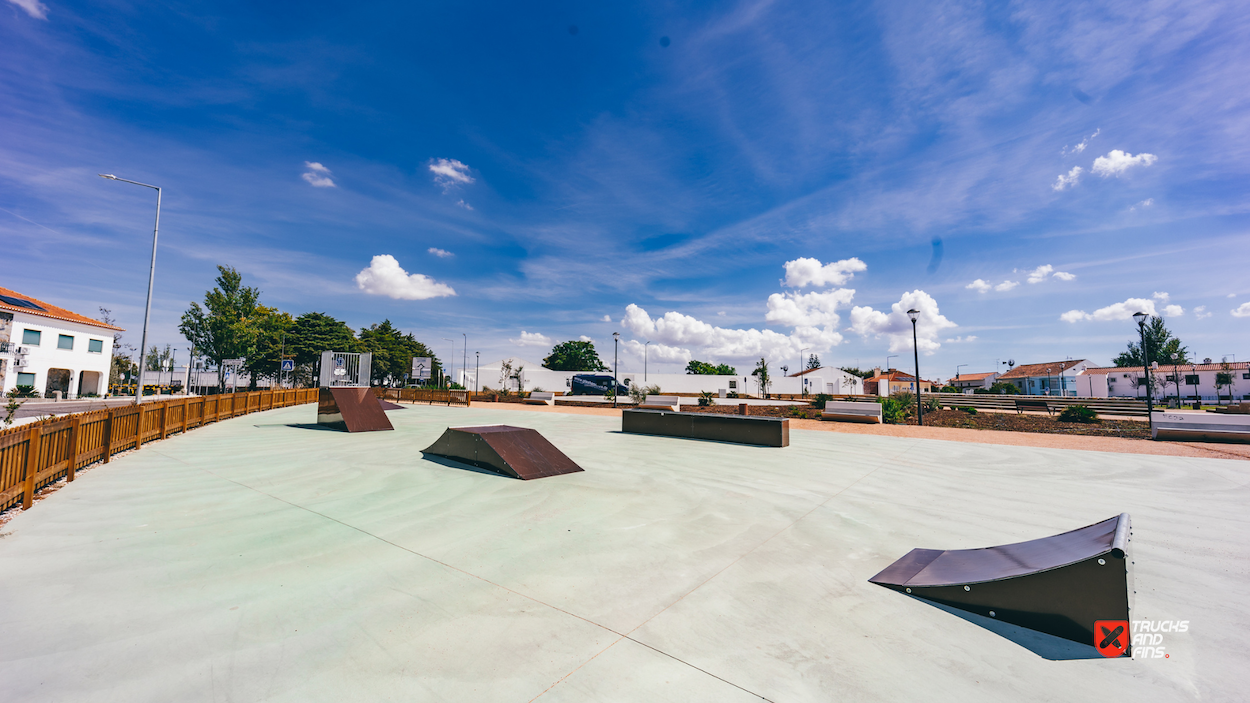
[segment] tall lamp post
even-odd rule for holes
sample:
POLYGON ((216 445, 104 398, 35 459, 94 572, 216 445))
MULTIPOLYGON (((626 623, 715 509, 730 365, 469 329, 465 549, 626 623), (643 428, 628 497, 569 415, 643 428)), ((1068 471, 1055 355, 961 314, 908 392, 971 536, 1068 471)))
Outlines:
POLYGON ((136 386, 135 404, 141 404, 143 391, 143 384, 144 356, 147 350, 146 342, 151 308, 159 226, 159 219, 161 199, 161 187, 120 178, 110 174, 97 174, 103 178, 132 184, 154 189, 157 193, 157 202, 154 229, 145 315, 139 355, 139 371, 136 386))
POLYGON ((452 346, 452 352, 449 358, 451 368, 450 373, 445 373, 447 383, 445 385, 450 389, 450 383, 452 383, 454 378, 454 339, 442 338, 443 341, 448 341, 452 346))
MULTIPOLYGON (((467 333, 461 333, 464 338, 464 348, 462 351, 462 377, 467 371, 467 333)), ((467 391, 467 384, 466 389, 467 391)))
POLYGON ((480 363, 480 351, 475 352, 475 393, 479 392, 480 363))
POLYGON ((614 345, 613 389, 613 408, 617 407, 617 390, 619 386, 617 379, 618 378, 619 344, 620 335, 618 331, 613 333, 614 345))
POLYGON ((804 358, 804 353, 810 348, 802 348, 800 351, 800 355, 799 364, 796 368, 798 372, 802 371, 806 368, 804 358))
POLYGON ((921 385, 918 362, 918 347, 916 325, 919 315, 919 311, 915 309, 910 309, 907 313, 913 325, 913 346, 915 367, 917 411, 918 425, 923 425, 923 413, 921 401, 921 385))
POLYGON ((644 345, 644 384, 647 380, 647 349, 651 341, 647 341, 644 345))
POLYGON ((1180 386, 1181 382, 1178 371, 1178 362, 1179 354, 1176 352, 1171 353, 1171 358, 1173 362, 1174 368, 1173 380, 1176 388, 1177 397, 1177 409, 1181 408, 1180 386))
POLYGON ((1150 366, 1149 353, 1145 332, 1145 324, 1150 316, 1140 311, 1133 314, 1133 319, 1138 323, 1140 336, 1143 361, 1143 371, 1145 376, 1147 400, 1148 428, 1153 438, 1153 403, 1150 372, 1151 370, 1150 366))

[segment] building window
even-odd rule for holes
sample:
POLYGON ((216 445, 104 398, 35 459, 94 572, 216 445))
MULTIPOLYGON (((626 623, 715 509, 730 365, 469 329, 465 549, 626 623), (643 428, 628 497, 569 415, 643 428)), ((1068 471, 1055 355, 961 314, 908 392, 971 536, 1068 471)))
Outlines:
POLYGON ((1199 375, 1185 375, 1185 384, 1188 385, 1195 386, 1199 385, 1199 375))
POLYGON ((1242 374, 1242 378, 1246 380, 1250 380, 1250 372, 1242 374))
POLYGON ((736 380, 732 380, 728 382, 729 388, 729 389, 734 390, 736 390, 737 386, 736 384, 736 380))
POLYGON ((58 349, 72 350, 74 345, 74 338, 73 336, 61 334, 58 338, 58 349))
POLYGON ((91 339, 89 340, 88 353, 102 353, 103 349, 103 340, 91 339))
POLYGON ((22 343, 25 345, 29 345, 36 346, 40 345, 41 337, 41 332, 37 330, 25 329, 23 331, 23 338, 22 343))
POLYGON ((35 386, 35 373, 18 373, 17 376, 16 385, 21 386, 35 386))

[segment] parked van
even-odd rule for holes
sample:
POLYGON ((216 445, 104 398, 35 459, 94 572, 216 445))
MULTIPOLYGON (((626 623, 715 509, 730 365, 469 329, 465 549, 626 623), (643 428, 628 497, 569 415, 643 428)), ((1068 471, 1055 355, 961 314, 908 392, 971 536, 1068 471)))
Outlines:
MULTIPOLYGON (((612 386, 614 381, 613 376, 604 374, 580 374, 572 376, 569 395, 605 395, 612 386)), ((616 394, 620 396, 628 395, 628 386, 618 384, 616 394)))

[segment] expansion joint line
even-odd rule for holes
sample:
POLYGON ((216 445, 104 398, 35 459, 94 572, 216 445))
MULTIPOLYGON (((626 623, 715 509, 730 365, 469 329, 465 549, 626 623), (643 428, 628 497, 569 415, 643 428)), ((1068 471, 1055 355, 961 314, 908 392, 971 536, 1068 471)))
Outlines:
POLYGON ((335 523, 403 551, 545 607, 577 619, 616 635, 616 640, 551 685, 532 699, 531 703, 616 644, 627 639, 741 690, 771 703, 767 698, 681 659, 676 656, 587 618, 508 587, 466 570, 386 539, 361 528, 307 507, 292 502, 236 480, 221 475, 211 470, 196 466, 179 458, 157 451, 161 456, 184 465, 204 472, 217 478, 255 492, 292 507, 309 513, 335 523))

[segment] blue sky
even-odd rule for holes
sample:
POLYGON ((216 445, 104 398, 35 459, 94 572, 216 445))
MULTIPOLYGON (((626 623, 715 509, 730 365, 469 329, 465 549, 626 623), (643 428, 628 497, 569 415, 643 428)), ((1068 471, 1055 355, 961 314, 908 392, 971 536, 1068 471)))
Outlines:
POLYGON ((761 356, 794 367, 804 347, 828 363, 911 367, 908 306, 921 308, 921 364, 926 378, 991 369, 1000 358, 1025 363, 1075 357, 1107 364, 1136 332, 1127 315, 1143 306, 1159 312, 1198 357, 1250 359, 1250 88, 1250 4, 1233 2, 1015 3, 1011 4, 760 2, 679 5, 667 3, 417 4, 145 3, 8 0, 0 4, 0 225, 4 285, 89 314, 109 306, 136 344, 141 324, 153 201, 150 191, 97 178, 101 172, 163 186, 164 200, 152 340, 178 343, 177 318, 210 285, 218 263, 236 266, 269 303, 293 313, 324 310, 357 328, 387 318, 448 356, 466 332, 470 356, 542 359, 553 341, 589 337, 609 357, 613 330, 623 334, 622 368, 640 366, 639 344, 648 340, 651 369, 679 370, 690 357, 745 366, 761 356))

